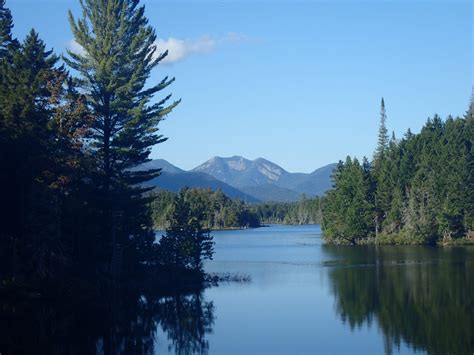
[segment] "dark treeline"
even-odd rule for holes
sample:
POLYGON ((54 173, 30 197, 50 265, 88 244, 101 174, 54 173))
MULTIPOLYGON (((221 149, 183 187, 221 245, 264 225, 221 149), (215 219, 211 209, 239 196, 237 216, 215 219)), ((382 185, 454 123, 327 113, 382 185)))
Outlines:
POLYGON ((127 288, 119 292, 106 292, 84 303, 78 303, 69 297, 60 298, 53 302, 34 300, 3 299, 0 309, 0 350, 5 354, 130 354, 144 355, 162 352, 155 348, 161 344, 166 344, 169 352, 180 354, 208 354, 209 345, 206 336, 211 333, 215 317, 213 303, 205 300, 201 291, 191 291, 187 293, 173 292, 166 295, 157 297, 154 290, 127 288))
POLYGON ((240 200, 228 198, 221 190, 214 191, 207 189, 184 188, 178 194, 164 190, 155 191, 153 194, 154 199, 152 203, 153 219, 155 227, 161 229, 169 227, 170 218, 175 208, 176 195, 181 195, 184 200, 190 205, 191 210, 195 216, 198 216, 204 228, 211 229, 253 228, 261 226, 258 216, 251 211, 250 207, 240 200))
MULTIPOLYGON (((319 224, 322 219, 322 199, 318 197, 308 199, 304 196, 297 202, 274 202, 251 204, 247 204, 237 199, 232 199, 225 195, 221 190, 213 191, 209 189, 194 189, 185 188, 180 193, 190 206, 196 216, 200 216, 203 226, 208 229, 217 229, 252 228, 259 227, 263 224, 319 224)), ((166 190, 153 191, 152 214, 155 227, 159 229, 164 229, 168 227, 170 222, 170 217, 173 213, 177 194, 166 190)))
POLYGON ((0 231, 0 291, 24 290, 29 294, 66 288, 87 286, 101 293, 104 287, 126 280, 128 288, 139 283, 138 275, 147 275, 147 282, 178 283, 188 277, 203 279, 202 260, 212 257, 212 238, 191 212, 189 205, 177 196, 177 208, 170 217, 170 229, 160 242, 156 243, 151 214, 149 189, 142 183, 159 175, 159 170, 137 171, 133 168, 146 162, 153 146, 166 140, 158 132, 158 124, 180 101, 170 102, 170 93, 156 100, 154 95, 166 89, 175 80, 167 78, 151 86, 145 84, 152 71, 168 53, 157 53, 154 45, 157 37, 144 14, 144 7, 136 0, 81 1, 82 17, 77 19, 70 13, 70 22, 75 41, 82 49, 78 52, 68 51, 61 64, 59 57, 48 48, 33 29, 21 43, 12 36, 13 20, 4 0, 0 0, 0 184, 3 210, 0 231), (178 271, 173 279, 168 277, 170 268, 178 271), (74 78, 68 71, 67 66, 75 71, 74 78), (150 272, 157 277, 148 278, 150 272))
POLYGON ((336 243, 419 243, 426 244, 467 242, 474 234, 474 109, 472 104, 466 116, 455 118, 449 117, 444 121, 438 116, 428 120, 419 134, 412 134, 409 129, 402 140, 397 140, 393 134, 390 140, 387 135, 385 106, 382 99, 381 120, 378 145, 372 164, 365 157, 362 163, 355 159, 348 157, 345 162, 340 162, 333 176, 334 188, 327 193, 323 210, 323 226, 326 240, 336 243))
POLYGON ((322 220, 322 205, 323 199, 318 197, 309 198, 302 196, 300 200, 296 202, 273 202, 256 204, 251 206, 251 210, 256 213, 262 223, 269 224, 319 224, 322 220))

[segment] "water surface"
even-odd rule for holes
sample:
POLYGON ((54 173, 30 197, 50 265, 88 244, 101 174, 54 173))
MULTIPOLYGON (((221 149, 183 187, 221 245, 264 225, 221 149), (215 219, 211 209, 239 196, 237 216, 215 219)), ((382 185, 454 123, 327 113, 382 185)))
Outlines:
POLYGON ((340 247, 324 245, 319 226, 273 226, 252 230, 215 232, 216 250, 215 259, 206 265, 207 272, 247 274, 252 280, 248 283, 228 283, 205 291, 202 299, 213 304, 213 320, 211 329, 204 335, 210 354, 362 354, 471 354, 474 350, 474 249, 465 247, 435 248, 414 246, 394 247, 340 247))
POLYGON ((233 354, 474 354, 474 247, 433 248, 416 246, 394 247, 340 247, 325 245, 322 240, 319 226, 273 226, 253 230, 215 232, 215 259, 206 264, 206 272, 248 276, 251 281, 222 283, 219 287, 200 289, 184 294, 169 292, 165 298, 150 290, 141 290, 131 287, 121 291, 107 290, 83 302, 72 295, 61 300, 0 300, 0 354, 233 354))

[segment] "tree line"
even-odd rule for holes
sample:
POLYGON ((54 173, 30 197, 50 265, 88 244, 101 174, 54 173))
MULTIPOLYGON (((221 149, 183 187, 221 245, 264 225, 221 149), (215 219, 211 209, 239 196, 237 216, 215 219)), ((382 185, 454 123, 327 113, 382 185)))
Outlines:
MULTIPOLYGON (((21 42, 12 35, 13 18, 4 0, 0 0, 0 151, 1 157, 0 186, 3 205, 0 232, 0 290, 16 288, 36 290, 78 283, 73 280, 87 280, 87 284, 103 286, 119 280, 136 280, 136 276, 171 268, 187 271, 202 278, 202 260, 212 257, 212 239, 190 211, 190 206, 176 197, 177 210, 171 215, 169 234, 156 244, 150 205, 153 198, 143 183, 159 175, 159 170, 138 171, 132 168, 147 162, 152 147, 167 140, 158 131, 158 124, 179 104, 180 100, 172 101, 169 92, 157 99, 156 94, 166 91, 175 79, 166 77, 150 86, 148 82, 151 72, 168 54, 155 52, 156 34, 145 15, 145 8, 136 0, 81 1, 82 15, 79 19, 69 12, 71 29, 80 51, 69 50, 61 58, 48 48, 34 29, 21 42), (183 242, 179 230, 188 232, 183 242)), ((158 282, 162 279, 156 276, 152 282, 158 282)))
POLYGON ((413 134, 409 129, 401 140, 392 135, 391 139, 387 136, 385 103, 382 98, 378 144, 372 163, 365 157, 361 163, 355 158, 348 157, 344 162, 340 161, 333 175, 334 188, 327 193, 323 209, 323 227, 326 240, 336 244, 377 243, 400 244, 405 243, 427 244, 468 242, 474 237, 474 105, 472 104, 464 117, 448 117, 445 121, 436 115, 428 120, 419 134, 413 134))
POLYGON ((188 202, 194 215, 198 216, 204 228, 217 230, 222 229, 251 228, 260 227, 259 216, 254 212, 250 206, 237 199, 232 199, 227 196, 220 190, 213 191, 210 189, 184 188, 178 193, 162 190, 153 192, 152 213, 155 228, 162 229, 169 227, 170 219, 175 207, 176 196, 182 196, 183 199, 188 202))
POLYGON ((319 197, 309 198, 302 196, 298 202, 275 202, 245 203, 238 199, 233 199, 227 196, 220 190, 193 188, 184 188, 178 193, 162 190, 153 191, 152 214, 155 229, 166 229, 169 225, 171 216, 175 208, 176 195, 181 194, 185 200, 189 202, 191 209, 195 211, 195 215, 199 215, 204 227, 212 230, 254 228, 267 224, 321 224, 323 199, 319 197))
POLYGON ((293 224, 297 225, 306 224, 319 224, 322 220, 322 212, 323 198, 317 196, 313 198, 309 198, 303 195, 298 202, 272 202, 255 204, 251 206, 251 211, 257 214, 262 224, 293 224))

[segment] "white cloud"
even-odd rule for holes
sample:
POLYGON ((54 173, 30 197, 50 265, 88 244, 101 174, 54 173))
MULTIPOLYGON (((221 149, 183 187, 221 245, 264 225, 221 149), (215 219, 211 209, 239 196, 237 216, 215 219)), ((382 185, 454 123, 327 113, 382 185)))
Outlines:
POLYGON ((84 48, 73 39, 69 41, 68 46, 67 46, 69 50, 76 54, 78 54, 84 56, 86 55, 86 52, 84 48))
POLYGON ((196 39, 180 39, 171 37, 167 39, 158 39, 155 43, 157 48, 156 55, 159 55, 167 50, 168 50, 168 55, 160 62, 163 64, 171 64, 183 60, 191 55, 207 53, 212 51, 222 45, 241 42, 246 40, 246 37, 240 34, 234 33, 228 33, 226 36, 220 37, 203 36, 196 39))
MULTIPOLYGON (((229 33, 221 37, 203 36, 196 39, 182 39, 171 37, 167 39, 159 39, 155 42, 156 50, 155 55, 157 56, 168 50, 168 55, 159 63, 164 64, 171 64, 182 60, 194 54, 202 54, 210 52, 223 45, 228 44, 236 44, 247 40, 246 36, 236 33, 229 33)), ((86 54, 85 49, 73 39, 71 39, 68 44, 68 49, 73 52, 85 56, 86 54)))

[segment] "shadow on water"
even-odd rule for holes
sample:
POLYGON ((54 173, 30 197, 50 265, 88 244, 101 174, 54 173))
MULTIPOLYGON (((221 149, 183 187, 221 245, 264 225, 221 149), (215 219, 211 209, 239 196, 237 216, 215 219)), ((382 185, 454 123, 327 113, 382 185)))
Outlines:
POLYGON ((329 268, 330 285, 336 301, 336 310, 342 321, 352 329, 366 325, 377 325, 384 337, 385 351, 388 355, 400 347, 401 343, 406 343, 413 351, 423 351, 429 354, 472 354, 474 350, 474 250, 467 248, 385 247, 345 247, 324 245, 323 248, 327 255, 336 260, 329 268))
POLYGON ((166 297, 143 293, 121 290, 121 292, 103 295, 99 298, 85 302, 75 301, 73 297, 62 302, 28 301, 20 302, 13 300, 0 300, 0 351, 1 355, 14 354, 154 354, 156 343, 168 343, 169 351, 178 354, 204 354, 208 352, 207 333, 211 332, 214 319, 214 308, 212 302, 203 301, 202 290, 186 293, 169 294, 166 297))

